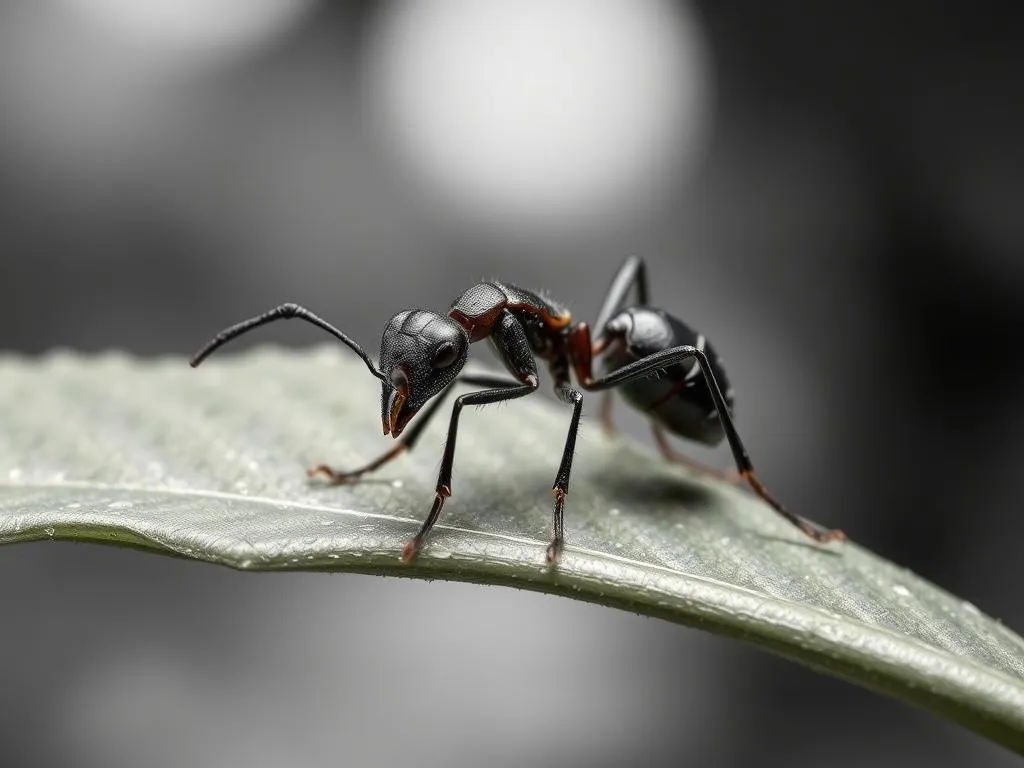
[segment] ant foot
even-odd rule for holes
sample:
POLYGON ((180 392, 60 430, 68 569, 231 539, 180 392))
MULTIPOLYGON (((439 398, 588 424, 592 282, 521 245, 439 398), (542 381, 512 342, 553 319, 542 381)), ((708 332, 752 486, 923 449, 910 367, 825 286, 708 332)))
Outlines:
POLYGON ((549 544, 546 550, 546 561, 550 564, 554 565, 558 563, 564 548, 564 540, 560 539, 556 539, 549 544))
POLYGON ((804 533, 817 542, 823 544, 835 541, 842 541, 847 539, 846 535, 843 531, 836 529, 821 529, 813 527, 810 524, 804 523, 799 526, 804 533))
POLYGON ((319 475, 324 476, 331 485, 339 485, 344 484, 358 476, 359 473, 349 473, 337 471, 325 464, 321 464, 307 469, 306 473, 309 478, 313 478, 319 475))
POLYGON ((403 563, 408 564, 412 562, 420 552, 422 544, 420 540, 414 537, 405 544, 401 557, 403 563))
POLYGON ((834 541, 842 541, 847 540, 847 536, 842 530, 836 529, 830 529, 817 532, 815 538, 822 543, 826 543, 834 541))

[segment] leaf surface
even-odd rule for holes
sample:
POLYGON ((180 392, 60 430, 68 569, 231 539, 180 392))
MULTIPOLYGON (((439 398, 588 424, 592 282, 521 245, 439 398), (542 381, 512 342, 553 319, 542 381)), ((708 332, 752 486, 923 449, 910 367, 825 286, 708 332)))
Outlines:
POLYGON ((356 467, 394 444, 379 433, 379 385, 358 361, 329 346, 302 353, 268 348, 242 355, 225 354, 192 371, 182 359, 142 361, 120 355, 86 356, 58 352, 41 359, 0 356, 0 544, 57 538, 118 544, 251 570, 320 569, 510 585, 600 603, 740 638, 830 674, 925 707, 1024 754, 1024 640, 977 608, 850 542, 814 545, 751 495, 664 461, 651 451, 624 440, 609 440, 589 421, 581 433, 566 513, 567 550, 557 570, 543 563, 550 529, 551 487, 571 411, 538 396, 462 415, 451 498, 420 559, 407 567, 398 555, 429 509, 448 418, 439 415, 417 447, 365 482, 336 488, 306 479, 304 467, 324 462, 343 468, 356 467))

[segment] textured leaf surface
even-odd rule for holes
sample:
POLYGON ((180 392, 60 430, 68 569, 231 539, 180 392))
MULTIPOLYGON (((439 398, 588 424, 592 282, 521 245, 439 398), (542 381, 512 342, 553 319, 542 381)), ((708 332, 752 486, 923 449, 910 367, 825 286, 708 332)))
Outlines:
POLYGON ((567 511, 567 550, 557 571, 543 564, 550 523, 551 486, 570 410, 537 397, 463 415, 451 499, 421 558, 409 567, 397 557, 429 508, 447 419, 439 416, 415 451, 386 466, 375 480, 333 488, 306 479, 303 469, 320 461, 352 468, 392 444, 379 433, 379 387, 358 362, 329 347, 312 353, 270 350, 234 357, 225 354, 193 372, 182 359, 138 362, 123 356, 81 357, 63 352, 38 360, 0 356, 0 544, 57 538, 123 544, 244 569, 320 569, 459 580, 524 587, 628 609, 748 640, 802 663, 928 708, 1024 754, 1024 640, 971 605, 849 542, 814 546, 751 496, 663 462, 651 452, 624 441, 606 439, 589 423, 581 436, 567 511))

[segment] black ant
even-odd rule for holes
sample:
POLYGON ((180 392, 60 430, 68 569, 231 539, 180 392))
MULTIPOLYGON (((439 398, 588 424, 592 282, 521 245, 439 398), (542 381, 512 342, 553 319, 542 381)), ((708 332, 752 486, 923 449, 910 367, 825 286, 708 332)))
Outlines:
MULTIPOLYGON (((402 311, 392 317, 382 333, 378 368, 356 341, 305 308, 290 302, 222 331, 190 360, 193 368, 224 343, 255 328, 279 319, 300 318, 322 328, 350 347, 382 383, 381 414, 384 434, 399 438, 394 447, 361 468, 345 472, 321 464, 308 470, 309 476, 323 475, 333 484, 342 484, 373 471, 411 448, 456 382, 487 388, 459 396, 454 404, 431 511, 417 534, 404 547, 402 559, 408 563, 417 555, 449 495, 459 419, 464 407, 506 401, 532 394, 539 388, 536 358, 547 361, 558 397, 574 408, 554 485, 553 536, 546 552, 547 562, 556 562, 562 552, 564 508, 583 403, 582 393, 571 385, 570 371, 582 390, 596 391, 619 387, 624 398, 649 416, 657 442, 667 458, 686 461, 669 449, 664 431, 713 447, 727 438, 741 478, 778 513, 818 543, 846 538, 841 531, 819 529, 788 511, 762 486, 732 421, 733 394, 719 358, 705 338, 663 310, 649 306, 645 263, 639 257, 631 257, 623 264, 611 286, 592 331, 585 322, 572 323, 570 312, 547 296, 497 281, 479 282, 456 299, 445 315, 421 309, 402 311), (460 372, 466 362, 470 343, 486 339, 512 376, 460 372), (623 302, 635 286, 638 303, 622 309, 623 302), (601 374, 593 373, 594 356, 600 356, 601 374), (423 408, 422 417, 405 433, 406 426, 423 408)), ((603 420, 610 426, 610 402, 606 399, 603 420)))

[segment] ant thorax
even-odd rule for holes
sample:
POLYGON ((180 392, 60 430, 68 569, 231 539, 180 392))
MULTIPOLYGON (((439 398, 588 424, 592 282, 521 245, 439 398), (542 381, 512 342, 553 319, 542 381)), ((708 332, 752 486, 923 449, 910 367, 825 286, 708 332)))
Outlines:
POLYGON ((532 351, 536 357, 549 362, 556 362, 566 357, 568 335, 566 330, 553 330, 534 314, 512 310, 517 319, 522 324, 532 351))

